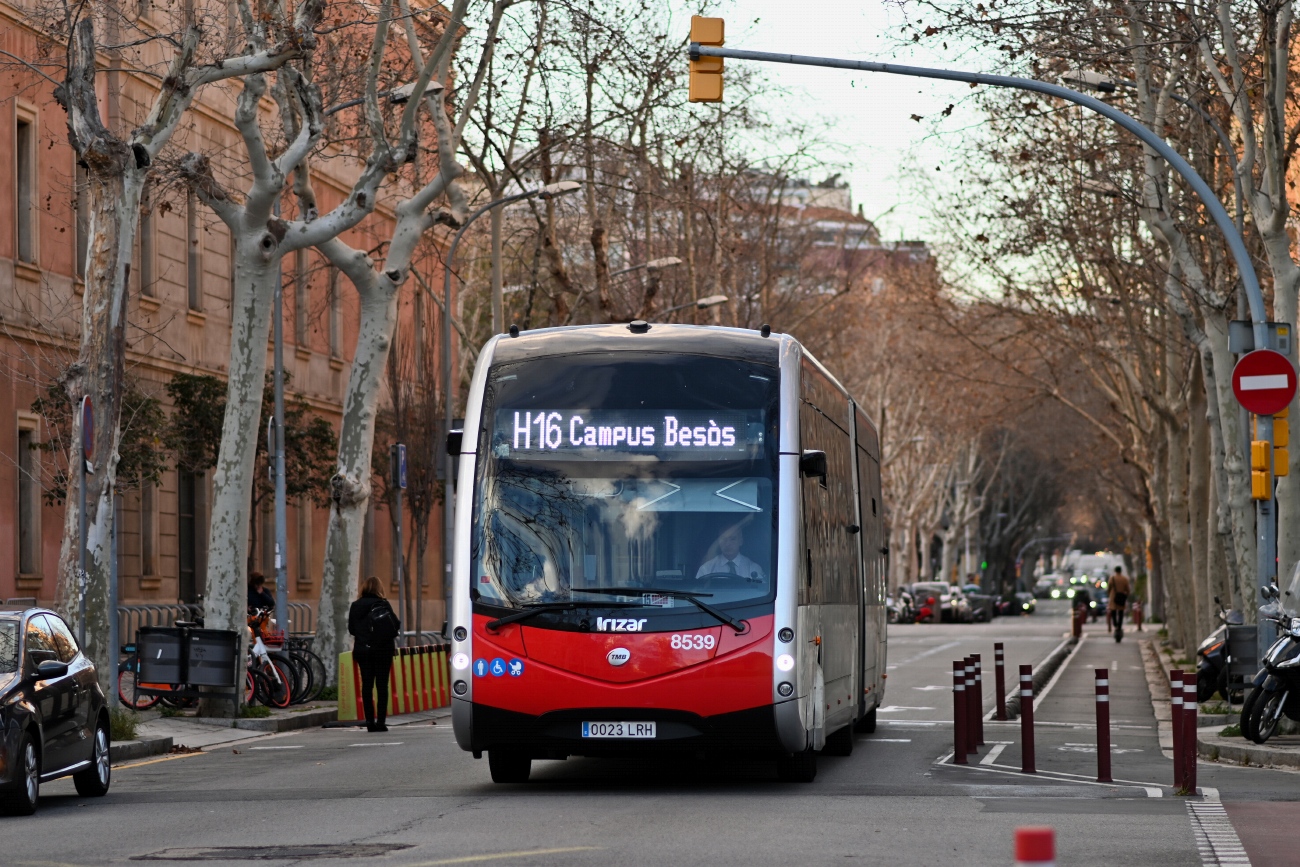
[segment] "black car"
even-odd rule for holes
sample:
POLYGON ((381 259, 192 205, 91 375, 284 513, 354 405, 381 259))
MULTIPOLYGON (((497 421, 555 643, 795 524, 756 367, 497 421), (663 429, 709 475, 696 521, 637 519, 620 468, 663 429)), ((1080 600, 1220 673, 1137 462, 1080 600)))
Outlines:
POLYGON ((20 611, 0 611, 0 807, 12 814, 30 814, 36 810, 41 782, 72 775, 78 793, 84 796, 101 796, 107 793, 111 780, 109 715, 94 665, 80 650, 71 630, 56 613, 37 608, 20 611))

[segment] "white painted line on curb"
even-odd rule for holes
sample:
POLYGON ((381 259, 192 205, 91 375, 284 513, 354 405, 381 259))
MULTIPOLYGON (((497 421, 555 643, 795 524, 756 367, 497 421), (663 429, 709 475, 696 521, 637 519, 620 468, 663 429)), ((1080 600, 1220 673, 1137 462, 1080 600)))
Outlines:
POLYGON ((1089 633, 1082 633, 1076 645, 1063 661, 1041 692, 1034 697, 1034 710, 1038 711, 1045 698, 1060 679, 1071 662, 1085 644, 1089 633))

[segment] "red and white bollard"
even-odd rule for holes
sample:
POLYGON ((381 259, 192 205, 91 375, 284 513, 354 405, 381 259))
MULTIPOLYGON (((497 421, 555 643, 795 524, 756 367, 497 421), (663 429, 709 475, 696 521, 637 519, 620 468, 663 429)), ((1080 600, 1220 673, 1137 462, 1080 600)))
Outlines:
POLYGON ((1196 687, 1196 672, 1188 671, 1183 673, 1183 714, 1184 718, 1183 735, 1184 754, 1183 771, 1183 788, 1190 794, 1195 794, 1197 789, 1197 761, 1198 757, 1197 740, 1197 723, 1198 709, 1196 687))
POLYGON ((1097 782, 1106 783, 1112 782, 1111 765, 1110 711, 1108 669, 1098 668, 1095 672, 1097 743, 1097 782))
POLYGON ((1024 663, 1020 668, 1020 704, 1022 728, 1022 773, 1036 774, 1033 724, 1034 718, 1034 696, 1032 666, 1024 663))
POLYGON ((995 680, 997 713, 996 718, 999 722, 1007 720, 1005 697, 1006 693, 1004 667, 1004 648, 1001 642, 994 644, 995 660, 995 680))
POLYGON ((975 711, 974 716, 976 743, 979 747, 985 745, 983 726, 983 701, 982 666, 980 654, 973 654, 975 690, 974 697, 975 711))
POLYGON ((1048 827, 1022 827, 1016 829, 1015 842, 1015 867, 1055 867, 1054 829, 1048 827))
POLYGON ((968 764, 965 733, 966 729, 965 684, 964 663, 960 661, 953 661, 954 726, 954 742, 953 763, 961 765, 968 764))
POLYGON ((968 754, 976 754, 978 750, 976 723, 978 708, 976 703, 975 672, 973 660, 969 656, 964 659, 965 692, 966 712, 966 744, 968 754))
POLYGON ((1183 672, 1179 669, 1173 669, 1169 673, 1171 700, 1171 730, 1173 738, 1174 786, 1175 790, 1183 788, 1183 766, 1184 762, 1183 749, 1183 692, 1181 688, 1183 672))

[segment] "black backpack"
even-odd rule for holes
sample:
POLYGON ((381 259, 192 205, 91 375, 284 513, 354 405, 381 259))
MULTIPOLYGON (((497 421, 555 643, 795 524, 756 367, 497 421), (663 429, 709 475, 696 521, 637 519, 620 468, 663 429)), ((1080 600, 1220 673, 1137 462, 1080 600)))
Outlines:
POLYGON ((370 643, 375 644, 392 643, 396 638, 400 630, 400 624, 390 606, 380 603, 372 606, 366 616, 366 629, 370 643))

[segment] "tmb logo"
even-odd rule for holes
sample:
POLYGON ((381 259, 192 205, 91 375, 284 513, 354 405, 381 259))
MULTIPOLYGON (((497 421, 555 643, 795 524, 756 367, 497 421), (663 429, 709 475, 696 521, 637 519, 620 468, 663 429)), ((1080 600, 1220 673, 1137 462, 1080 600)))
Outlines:
POLYGON ((607 618, 597 617, 597 631, 618 632, 638 632, 644 629, 647 619, 629 619, 607 618))
POLYGON ((607 661, 613 666, 622 666, 630 660, 630 650, 621 647, 610 650, 607 655, 607 661))

